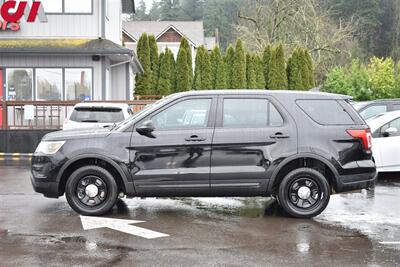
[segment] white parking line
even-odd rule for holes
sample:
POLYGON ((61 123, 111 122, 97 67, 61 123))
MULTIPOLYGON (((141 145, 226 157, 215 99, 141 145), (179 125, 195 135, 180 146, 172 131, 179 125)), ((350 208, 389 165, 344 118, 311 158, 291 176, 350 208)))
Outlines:
POLYGON ((380 244, 387 245, 400 245, 400 241, 382 241, 384 242, 379 242, 380 244))

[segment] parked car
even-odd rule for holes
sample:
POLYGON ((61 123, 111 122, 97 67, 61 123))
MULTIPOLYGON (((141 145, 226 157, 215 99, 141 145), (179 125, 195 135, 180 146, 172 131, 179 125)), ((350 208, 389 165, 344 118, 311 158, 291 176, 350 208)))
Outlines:
POLYGON ((376 169, 372 157, 369 127, 343 96, 321 93, 256 90, 216 90, 212 91, 192 91, 175 94, 163 99, 114 127, 82 131, 63 131, 47 134, 42 140, 32 158, 31 179, 34 189, 48 197, 57 198, 65 193, 70 206, 77 212, 84 215, 102 215, 111 210, 119 196, 135 197, 260 196, 275 196, 286 213, 296 217, 307 218, 320 214, 327 206, 332 193, 368 188, 373 185, 376 178, 376 169))
POLYGON ((95 127, 103 127, 110 126, 114 124, 125 120, 134 114, 128 104, 110 103, 80 103, 74 106, 74 107, 65 119, 63 125, 63 130, 78 129, 82 128, 95 127))
POLYGON ((395 111, 382 114, 376 116, 372 119, 367 121, 371 128, 372 134, 373 153, 377 168, 378 172, 396 172, 400 171, 400 111, 395 111))
POLYGON ((400 99, 384 99, 382 100, 369 101, 361 102, 355 102, 353 105, 354 107, 365 120, 369 119, 381 113, 383 113, 393 111, 400 110, 400 99))

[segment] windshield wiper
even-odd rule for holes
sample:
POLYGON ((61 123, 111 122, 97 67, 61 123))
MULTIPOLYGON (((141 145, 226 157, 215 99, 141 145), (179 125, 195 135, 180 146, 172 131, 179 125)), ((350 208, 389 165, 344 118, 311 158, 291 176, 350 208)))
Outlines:
POLYGON ((87 122, 96 123, 99 121, 97 120, 83 120, 80 122, 87 122))

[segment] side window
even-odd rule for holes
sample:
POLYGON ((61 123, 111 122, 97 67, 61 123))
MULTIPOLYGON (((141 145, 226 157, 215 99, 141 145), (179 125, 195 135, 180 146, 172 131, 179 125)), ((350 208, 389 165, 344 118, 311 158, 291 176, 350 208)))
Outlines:
POLYGON ((224 99, 223 114, 223 127, 232 128, 240 128, 244 127, 251 128, 263 127, 272 126, 281 126, 283 123, 283 119, 279 113, 273 105, 269 103, 269 101, 265 99, 224 99))
POLYGON ((392 128, 396 128, 397 130, 397 132, 395 133, 391 133, 390 136, 400 136, 400 118, 398 118, 388 123, 381 127, 380 134, 381 132, 381 136, 383 136, 383 134, 387 129, 392 128))
POLYGON ((392 110, 394 111, 397 110, 395 111, 400 110, 400 104, 392 104, 392 110))
POLYGON ((207 126, 207 125, 212 99, 191 99, 179 102, 171 106, 163 111, 152 117, 152 120, 156 129, 191 128, 203 128, 207 126))
POLYGON ((381 113, 383 113, 387 111, 387 106, 385 105, 374 105, 369 107, 368 107, 362 111, 361 110, 360 114, 363 119, 368 119, 377 115, 381 113))

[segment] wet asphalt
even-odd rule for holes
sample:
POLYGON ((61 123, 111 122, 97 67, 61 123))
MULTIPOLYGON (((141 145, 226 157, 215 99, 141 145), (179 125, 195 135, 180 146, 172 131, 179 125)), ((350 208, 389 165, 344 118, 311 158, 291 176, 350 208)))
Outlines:
POLYGON ((168 234, 168 237, 149 239, 131 235, 106 228, 83 230, 80 217, 70 209, 64 197, 59 199, 46 199, 42 195, 34 193, 29 180, 29 163, 25 161, 15 161, 1 160, 0 165, 0 266, 219 266, 400 266, 400 175, 389 174, 381 177, 376 187, 372 190, 332 196, 331 201, 326 211, 314 219, 304 220, 285 217, 277 207, 272 198, 227 198, 123 199, 107 217, 144 221, 134 225, 168 234))

